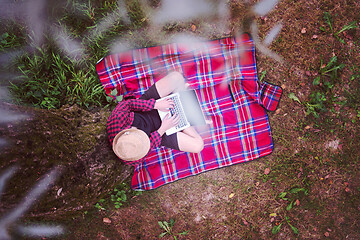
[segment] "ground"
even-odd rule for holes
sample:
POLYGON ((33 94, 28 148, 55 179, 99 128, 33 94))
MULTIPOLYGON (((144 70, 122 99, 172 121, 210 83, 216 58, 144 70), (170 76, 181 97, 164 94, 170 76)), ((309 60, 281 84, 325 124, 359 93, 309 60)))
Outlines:
MULTIPOLYGON (((137 192, 129 190, 132 168, 118 163, 107 141, 104 126, 112 108, 88 111, 75 106, 65 106, 57 110, 40 110, 10 105, 5 106, 15 111, 27 112, 29 116, 22 125, 2 124, 0 133, 13 141, 13 145, 4 148, 1 157, 1 167, 7 166, 9 161, 19 163, 22 169, 9 184, 2 198, 2 210, 13 207, 36 180, 56 164, 62 164, 62 174, 53 187, 43 195, 43 199, 32 207, 22 220, 32 222, 54 222, 62 224, 68 232, 58 239, 157 239, 165 230, 157 222, 175 220, 170 232, 164 239, 214 239, 360 239, 360 190, 359 163, 360 83, 360 28, 359 2, 346 0, 302 1, 282 0, 268 16, 255 18, 262 39, 277 22, 282 21, 283 27, 279 36, 269 47, 284 59, 279 62, 257 51, 256 56, 259 75, 265 80, 282 87, 284 91, 278 110, 268 113, 275 148, 271 155, 246 163, 211 171, 183 179, 151 191, 137 192), (343 65, 332 79, 333 70, 323 74, 327 64, 335 55, 337 60, 334 66, 343 65), (343 27, 354 21, 358 27, 338 33, 343 27), (117 192, 126 194, 126 199, 111 198, 117 192), (332 16, 332 31, 325 17, 327 12, 332 16), (319 75, 320 83, 313 82, 319 75), (314 109, 310 104, 320 106, 314 109)), ((245 8, 239 1, 229 1, 234 32, 243 23, 245 8)), ((197 22, 179 27, 201 35, 202 25, 197 22)))

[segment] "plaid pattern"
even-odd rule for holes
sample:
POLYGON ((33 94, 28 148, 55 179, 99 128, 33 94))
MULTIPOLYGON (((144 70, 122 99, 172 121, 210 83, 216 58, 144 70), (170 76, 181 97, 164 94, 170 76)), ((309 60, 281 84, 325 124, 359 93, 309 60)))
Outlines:
POLYGON ((261 97, 261 102, 260 104, 265 107, 265 109, 269 110, 270 111, 275 111, 277 107, 280 100, 282 91, 280 87, 272 85, 266 82, 263 82, 260 87, 260 90, 262 94, 261 97))
MULTIPOLYGON (((118 104, 111 114, 108 119, 107 126, 107 131, 109 140, 111 144, 112 144, 115 137, 119 132, 125 129, 130 128, 134 120, 134 111, 149 111, 153 109, 155 104, 155 100, 153 99, 148 100, 138 99, 128 99, 130 100, 123 101, 118 104)), ((160 146, 161 140, 161 135, 156 131, 151 133, 150 137, 150 149, 160 146)), ((124 160, 123 162, 130 165, 135 165, 143 160, 141 158, 140 160, 129 162, 124 160)))
POLYGON ((206 171, 253 160, 271 153, 273 148, 273 144, 267 115, 265 109, 271 110, 275 109, 282 92, 281 88, 265 83, 258 83, 255 58, 255 50, 253 42, 248 33, 238 37, 232 37, 215 40, 193 46, 181 44, 171 44, 135 50, 107 56, 97 64, 96 69, 106 93, 110 94, 115 87, 119 94, 140 96, 148 88, 171 71, 178 71, 183 74, 191 88, 197 91, 205 116, 208 120, 212 120, 212 124, 203 129, 198 129, 204 140, 205 146, 202 152, 198 154, 182 152, 162 147, 152 149, 142 162, 135 166, 134 173, 131 184, 133 189, 142 190, 153 189, 176 180, 206 171))

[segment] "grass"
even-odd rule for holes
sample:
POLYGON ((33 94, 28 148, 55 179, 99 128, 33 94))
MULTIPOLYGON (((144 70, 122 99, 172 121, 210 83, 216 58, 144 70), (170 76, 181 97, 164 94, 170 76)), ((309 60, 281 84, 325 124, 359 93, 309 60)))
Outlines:
POLYGON ((23 27, 19 24, 13 21, 4 21, 4 25, 0 27, 1 30, 0 35, 0 53, 10 51, 18 48, 25 44, 26 39, 26 35, 24 32, 24 27, 23 27))
POLYGON ((1 43, 0 47, 0 51, 5 51, 7 49, 11 48, 15 48, 19 46, 21 46, 21 41, 19 41, 19 39, 15 34, 6 32, 0 36, 0 43, 1 43))
POLYGON ((102 87, 97 77, 94 68, 93 64, 90 71, 77 67, 70 58, 59 54, 55 49, 49 49, 43 50, 40 47, 34 55, 23 55, 18 61, 18 69, 22 72, 21 83, 13 83, 11 88, 14 98, 20 103, 30 104, 37 107, 49 109, 54 108, 59 108, 66 104, 72 105, 77 104, 80 106, 88 108, 91 106, 101 106, 104 102, 105 98, 102 87))
POLYGON ((93 206, 100 211, 109 211, 109 209, 118 209, 122 207, 127 203, 129 202, 129 199, 142 194, 142 192, 138 192, 132 191, 128 185, 124 182, 118 184, 114 187, 112 191, 110 191, 93 206))
POLYGON ((188 231, 186 231, 179 233, 174 233, 173 231, 173 227, 175 223, 176 222, 172 219, 170 219, 169 222, 165 221, 158 221, 159 226, 165 231, 159 235, 159 238, 161 238, 165 236, 165 235, 169 235, 173 237, 174 240, 177 240, 177 235, 181 236, 182 235, 187 235, 188 231))
MULTIPOLYGON (((67 1, 66 7, 59 12, 61 13, 58 20, 58 26, 64 28, 70 40, 80 40, 81 44, 85 50, 80 59, 67 55, 65 51, 58 46, 53 35, 47 35, 45 42, 34 51, 25 54, 16 59, 14 63, 22 74, 20 83, 18 80, 12 82, 11 90, 15 98, 16 102, 30 105, 41 108, 50 109, 59 108, 64 105, 71 105, 76 104, 84 108, 103 107, 109 104, 106 98, 102 87, 95 71, 95 65, 97 61, 109 53, 109 46, 112 41, 122 35, 123 31, 127 29, 124 17, 120 14, 116 14, 109 20, 108 16, 108 12, 116 10, 117 6, 117 1, 97 1, 96 3, 88 2, 67 1), (103 28, 98 28, 101 21, 110 21, 110 24, 104 24, 103 28)), ((15 33, 6 32, 1 35, 1 41, 0 50, 5 49, 19 47, 28 44, 14 34, 15 33)), ((129 6, 131 10, 131 28, 140 28, 142 23, 134 20, 139 18, 142 13, 135 7, 139 4, 132 2, 129 6)))
POLYGON ((333 23, 333 19, 332 15, 328 12, 324 12, 323 18, 325 23, 327 24, 330 30, 330 31, 323 27, 320 27, 320 31, 321 30, 325 32, 330 32, 334 37, 342 43, 345 44, 345 42, 340 36, 340 34, 346 31, 357 28, 357 23, 356 21, 352 21, 352 22, 343 26, 340 30, 336 31, 334 28, 333 23))

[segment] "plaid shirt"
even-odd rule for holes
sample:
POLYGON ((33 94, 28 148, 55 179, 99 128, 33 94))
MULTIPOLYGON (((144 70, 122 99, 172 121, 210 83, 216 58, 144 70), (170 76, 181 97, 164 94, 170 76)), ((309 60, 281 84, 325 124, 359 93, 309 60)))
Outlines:
MULTIPOLYGON (((121 102, 117 105, 108 119, 107 126, 108 137, 111 144, 112 144, 115 137, 122 130, 130 128, 133 122, 134 118, 134 111, 149 111, 153 109, 155 104, 155 100, 153 99, 148 100, 138 99, 129 99, 121 102)), ((160 134, 156 130, 150 134, 150 149, 160 146, 161 138, 160 134)), ((142 159, 132 162, 123 161, 126 163, 132 165, 136 164, 142 161, 142 159)))
POLYGON ((196 46, 174 43, 165 45, 133 50, 107 56, 97 63, 96 69, 105 91, 108 95, 115 89, 122 95, 133 94, 139 97, 153 84, 171 71, 177 71, 183 74, 190 88, 196 90, 206 119, 212 120, 212 124, 199 132, 204 141, 204 149, 199 153, 187 153, 164 147, 153 148, 143 160, 136 165, 131 183, 132 189, 149 190, 180 179, 207 171, 250 161, 270 154, 274 148, 268 118, 265 110, 274 111, 278 105, 282 91, 280 87, 264 82, 258 82, 255 54, 255 47, 251 38, 247 33, 241 36, 224 38, 205 42, 196 46))

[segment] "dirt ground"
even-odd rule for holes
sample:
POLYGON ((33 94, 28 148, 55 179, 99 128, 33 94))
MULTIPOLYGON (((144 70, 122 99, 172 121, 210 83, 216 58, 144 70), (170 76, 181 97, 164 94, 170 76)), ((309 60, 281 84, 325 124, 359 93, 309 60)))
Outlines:
MULTIPOLYGON (((274 144, 274 152, 269 156, 250 162, 207 172, 180 180, 151 191, 134 192, 129 189, 132 168, 116 162, 107 141, 104 126, 111 109, 104 109, 98 112, 81 110, 68 106, 59 110, 45 111, 29 110, 33 114, 21 128, 5 125, 0 128, 3 135, 20 139, 16 146, 5 148, 1 158, 3 168, 5 159, 12 157, 14 162, 26 163, 27 168, 17 178, 31 177, 29 172, 37 172, 34 181, 56 163, 50 161, 52 155, 62 155, 61 163, 72 168, 65 168, 65 173, 44 197, 47 205, 36 204, 23 218, 31 222, 40 221, 60 223, 68 230, 60 239, 156 239, 166 230, 159 225, 159 221, 175 221, 169 233, 162 239, 217 239, 360 239, 360 180, 359 176, 360 120, 360 13, 360 3, 355 0, 320 1, 310 0, 282 0, 268 16, 254 18, 258 25, 260 38, 264 37, 277 22, 281 21, 283 25, 280 35, 269 47, 284 59, 281 63, 257 51, 257 63, 259 76, 263 75, 266 81, 281 86, 284 91, 277 111, 268 113, 274 144), (321 71, 333 56, 337 56, 337 63, 344 64, 333 80, 331 90, 325 89, 328 76, 321 75, 321 71), (325 95, 324 106, 318 117, 306 113, 314 97, 313 92, 325 95), (56 146, 56 152, 28 152, 24 146, 31 147, 47 143, 46 150, 56 146), (111 195, 115 193, 115 188, 126 195, 126 200, 112 200, 111 195), (357 27, 337 34, 343 27, 354 21, 357 27), (328 12, 332 17, 332 32, 324 17, 328 12), (60 138, 68 139, 68 143, 58 142, 52 144, 51 139, 60 138), (314 78, 322 76, 320 84, 314 86, 314 78), (85 144, 77 145, 84 139, 88 140, 85 144), (38 139, 29 142, 37 133, 38 139), (51 133, 59 137, 51 138, 51 133), (115 207, 117 201, 121 206, 115 207), (299 101, 293 99, 294 94, 299 101)), ((229 1, 234 32, 243 23, 245 7, 239 1, 229 1)), ((23 191, 18 190, 13 193, 5 193, 2 199, 3 204, 22 196, 23 191)), ((199 22, 184 26, 201 36, 202 26, 199 22)), ((11 183, 8 188, 20 188, 11 183)), ((16 181, 26 184, 23 178, 16 181)), ((6 209, 14 206, 15 203, 7 205, 6 209)))

